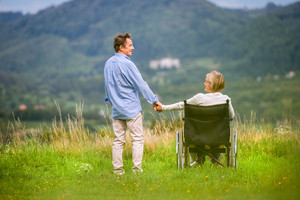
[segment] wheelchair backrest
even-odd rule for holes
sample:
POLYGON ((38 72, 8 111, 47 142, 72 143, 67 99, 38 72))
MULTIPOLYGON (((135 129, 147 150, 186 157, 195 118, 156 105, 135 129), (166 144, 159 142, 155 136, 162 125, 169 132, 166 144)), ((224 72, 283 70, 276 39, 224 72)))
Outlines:
POLYGON ((229 99, 226 104, 221 104, 209 106, 205 106, 191 105, 184 101, 184 133, 185 143, 188 145, 198 145, 196 146, 205 145, 225 145, 229 144, 230 130, 229 105, 229 99))

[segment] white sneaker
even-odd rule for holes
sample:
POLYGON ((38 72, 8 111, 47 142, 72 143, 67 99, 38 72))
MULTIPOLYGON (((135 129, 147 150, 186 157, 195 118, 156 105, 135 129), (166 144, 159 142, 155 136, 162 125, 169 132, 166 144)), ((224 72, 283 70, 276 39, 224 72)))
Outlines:
POLYGON ((125 174, 125 170, 123 169, 114 169, 113 172, 114 174, 119 175, 124 175, 125 174))
POLYGON ((138 174, 142 174, 143 172, 143 170, 141 169, 132 169, 133 171, 133 173, 138 174))

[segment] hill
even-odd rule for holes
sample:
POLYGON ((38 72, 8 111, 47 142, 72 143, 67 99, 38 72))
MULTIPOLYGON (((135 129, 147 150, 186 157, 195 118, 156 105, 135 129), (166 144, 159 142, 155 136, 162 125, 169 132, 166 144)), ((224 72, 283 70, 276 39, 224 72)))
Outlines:
MULTIPOLYGON (((250 20, 244 26, 238 30, 234 31, 229 43, 227 50, 224 51, 223 56, 219 54, 223 59, 225 56, 225 62, 224 66, 234 69, 235 73, 246 75, 258 76, 269 73, 276 74, 282 74, 291 71, 299 71, 300 67, 299 31, 300 31, 300 2, 299 2, 292 5, 278 9, 273 12, 268 12, 266 14, 250 20)), ((228 36, 224 41, 228 41, 228 36)))
MULTIPOLYGON (((87 1, 75 0, 58 7, 49 8, 34 15, 25 16, 1 31, 1 56, 2 64, 1 69, 20 73, 30 76, 38 68, 45 68, 49 66, 55 70, 64 68, 63 72, 69 74, 68 68, 74 70, 74 64, 70 61, 83 55, 83 63, 87 62, 84 58, 90 59, 92 63, 86 63, 84 72, 79 72, 84 75, 93 68, 97 68, 97 63, 101 64, 113 53, 112 44, 113 37, 119 32, 129 32, 133 34, 136 48, 135 59, 140 62, 148 62, 149 60, 169 56, 179 57, 181 59, 209 56, 213 55, 211 48, 211 43, 219 38, 220 34, 231 27, 242 22, 235 14, 228 13, 205 1, 190 0, 186 1, 181 0, 145 1, 132 0, 126 3, 118 0, 106 1, 102 0, 98 1, 92 0, 87 1), (174 44, 179 47, 174 49, 174 44)), ((38 77, 43 78, 50 73, 41 73, 38 77)), ((78 64, 81 69, 83 64, 78 64)))
POLYGON ((5 113, 10 113, 23 103, 32 108, 36 105, 43 105, 53 111, 53 99, 62 104, 64 110, 74 110, 75 104, 82 100, 88 103, 88 111, 97 110, 97 105, 101 103, 104 95, 103 76, 104 62, 114 53, 112 46, 114 36, 119 32, 123 33, 130 32, 133 36, 133 41, 136 49, 132 58, 140 69, 153 90, 167 99, 173 100, 190 95, 195 92, 195 85, 199 84, 199 77, 203 77, 206 72, 212 69, 217 69, 224 73, 227 81, 240 81, 247 78, 253 79, 259 76, 264 76, 268 74, 284 74, 290 71, 299 71, 300 43, 298 36, 300 25, 300 2, 284 7, 279 7, 262 10, 257 14, 251 11, 234 11, 220 8, 204 0, 164 0, 146 1, 132 0, 128 1, 114 0, 74 0, 57 7, 47 8, 34 15, 20 15, 20 13, 0 13, 0 70, 1 74, 0 85, 0 110, 5 113), (181 68, 177 71, 156 71, 149 69, 149 61, 163 58, 172 57, 181 59, 181 68), (170 90, 174 84, 184 88, 181 94, 170 90))

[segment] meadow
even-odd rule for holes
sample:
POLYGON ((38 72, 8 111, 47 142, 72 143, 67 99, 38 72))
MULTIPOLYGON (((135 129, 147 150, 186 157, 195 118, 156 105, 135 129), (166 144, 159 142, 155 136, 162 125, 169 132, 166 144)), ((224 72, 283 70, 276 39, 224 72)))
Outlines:
POLYGON ((76 116, 64 119, 54 119, 51 126, 36 128, 27 128, 18 120, 11 122, 8 128, 11 134, 11 139, 9 143, 2 142, 0 148, 0 199, 121 199, 238 199, 299 199, 300 173, 300 132, 299 125, 286 123, 273 124, 252 116, 249 120, 238 118, 234 120, 233 127, 239 132, 238 143, 238 169, 217 167, 207 160, 203 166, 196 166, 181 170, 177 169, 175 143, 175 134, 178 129, 183 126, 183 121, 174 117, 170 120, 162 115, 161 119, 144 128, 145 143, 143 165, 144 173, 135 175, 131 170, 132 165, 131 156, 131 142, 128 134, 123 154, 124 166, 126 172, 124 176, 118 176, 112 173, 111 154, 111 148, 113 137, 113 132, 110 125, 95 132, 90 132, 84 125, 84 120, 79 110, 76 116))

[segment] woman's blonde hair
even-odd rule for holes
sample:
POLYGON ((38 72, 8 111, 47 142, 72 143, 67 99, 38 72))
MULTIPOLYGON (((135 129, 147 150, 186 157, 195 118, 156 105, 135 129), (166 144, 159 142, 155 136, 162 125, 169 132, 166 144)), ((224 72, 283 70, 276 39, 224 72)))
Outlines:
POLYGON ((213 71, 208 74, 207 75, 208 79, 210 83, 210 88, 211 92, 218 92, 224 89, 225 87, 225 80, 223 76, 220 72, 214 71, 213 71))

